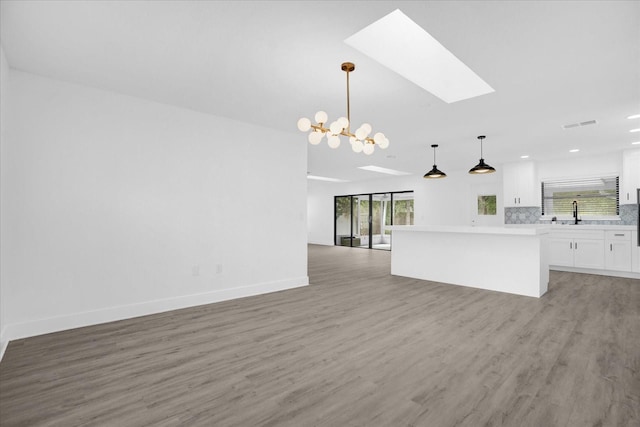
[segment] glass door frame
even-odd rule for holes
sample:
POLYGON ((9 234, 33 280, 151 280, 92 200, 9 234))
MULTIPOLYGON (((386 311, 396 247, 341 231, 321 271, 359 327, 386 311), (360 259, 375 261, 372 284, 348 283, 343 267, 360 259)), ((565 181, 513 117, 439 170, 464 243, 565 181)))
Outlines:
MULTIPOLYGON (((394 211, 394 194, 414 193, 414 190, 403 190, 405 191, 382 192, 364 193, 344 195, 338 195, 334 196, 334 229, 333 238, 335 246, 341 246, 356 247, 365 249, 388 250, 384 249, 373 248, 373 229, 372 225, 373 215, 373 196, 378 195, 383 196, 390 193, 390 201, 389 205, 390 213, 390 225, 393 225, 394 211), (366 246, 360 245, 354 245, 355 236, 354 233, 354 198, 367 196, 368 204, 368 243, 366 246), (341 239, 345 236, 338 236, 338 229, 337 202, 338 198, 344 198, 349 197, 349 218, 350 226, 349 245, 343 245, 341 239)), ((384 228, 382 223, 380 228, 384 228)), ((357 221, 361 220, 358 216, 357 221)), ((385 221, 384 217, 381 221, 385 221)))

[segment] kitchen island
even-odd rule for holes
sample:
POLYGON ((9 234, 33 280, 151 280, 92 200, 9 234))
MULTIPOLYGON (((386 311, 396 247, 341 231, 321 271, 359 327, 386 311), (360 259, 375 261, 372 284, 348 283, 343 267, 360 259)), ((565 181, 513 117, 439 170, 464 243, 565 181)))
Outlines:
POLYGON ((549 227, 515 228, 497 227, 443 226, 392 226, 391 274, 449 284, 459 285, 534 297, 540 297, 547 291, 549 278, 549 227))

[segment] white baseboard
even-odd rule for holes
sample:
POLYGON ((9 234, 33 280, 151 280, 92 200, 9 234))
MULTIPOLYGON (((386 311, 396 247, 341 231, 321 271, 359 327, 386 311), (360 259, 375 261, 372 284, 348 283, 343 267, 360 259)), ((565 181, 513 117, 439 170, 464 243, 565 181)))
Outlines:
POLYGON ((640 279, 640 273, 632 272, 624 272, 620 271, 608 270, 591 269, 574 267, 561 266, 549 265, 550 270, 580 273, 599 275, 617 277, 625 278, 640 279))
POLYGON ((5 325, 0 335, 0 359, 1 361, 9 341, 71 329, 137 317, 190 307, 285 290, 309 285, 308 276, 291 279, 268 282, 198 294, 188 295, 121 306, 112 307, 92 311, 80 312, 62 316, 40 319, 22 323, 5 325))
POLYGON ((6 339, 6 327, 4 327, 0 332, 0 361, 1 361, 8 345, 8 339, 6 339))

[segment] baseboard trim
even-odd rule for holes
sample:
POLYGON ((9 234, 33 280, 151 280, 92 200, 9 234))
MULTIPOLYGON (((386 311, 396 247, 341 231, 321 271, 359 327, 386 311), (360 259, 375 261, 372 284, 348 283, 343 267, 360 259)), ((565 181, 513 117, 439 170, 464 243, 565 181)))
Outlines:
POLYGON ((306 286, 310 283, 307 276, 284 280, 267 282, 197 294, 188 295, 96 310, 55 317, 36 320, 22 323, 6 325, 0 335, 0 361, 10 341, 25 338, 71 329, 116 321, 169 311, 258 295, 306 286))
POLYGON ((8 339, 6 339, 6 327, 4 327, 0 332, 0 361, 1 361, 5 353, 6 349, 8 345, 8 339))
POLYGON ((625 278, 640 279, 640 273, 630 272, 625 272, 609 270, 589 269, 585 268, 571 267, 550 265, 550 270, 559 271, 581 273, 616 277, 625 278))

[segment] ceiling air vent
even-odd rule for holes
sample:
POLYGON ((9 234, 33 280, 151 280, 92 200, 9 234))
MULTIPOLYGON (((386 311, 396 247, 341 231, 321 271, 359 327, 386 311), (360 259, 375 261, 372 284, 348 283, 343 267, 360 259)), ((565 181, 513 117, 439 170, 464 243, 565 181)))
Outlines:
POLYGON ((590 121, 586 121, 577 123, 567 124, 562 126, 563 129, 568 129, 597 124, 597 121, 595 120, 588 120, 590 121))

